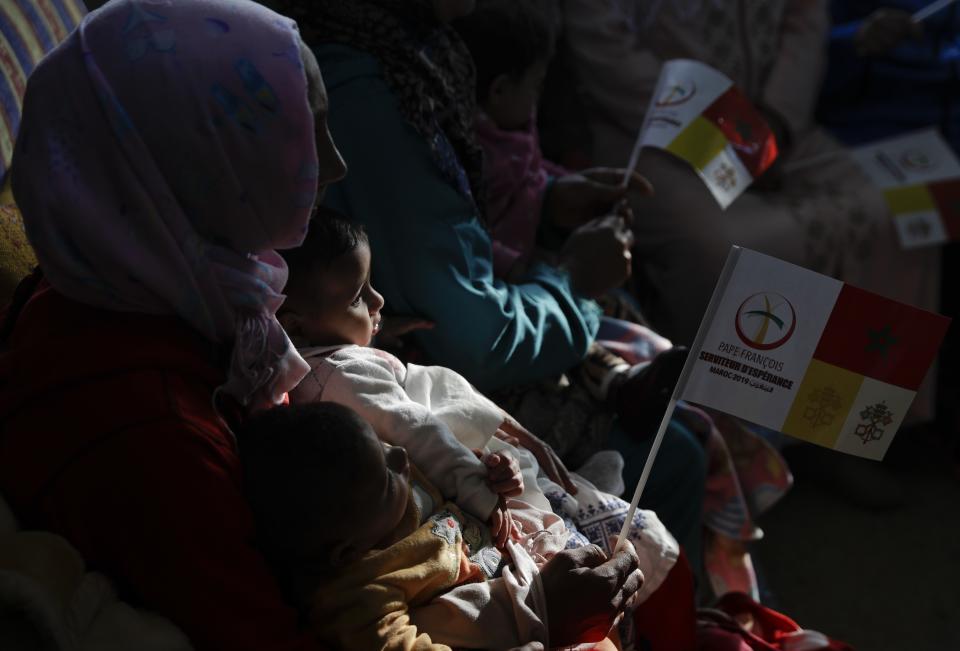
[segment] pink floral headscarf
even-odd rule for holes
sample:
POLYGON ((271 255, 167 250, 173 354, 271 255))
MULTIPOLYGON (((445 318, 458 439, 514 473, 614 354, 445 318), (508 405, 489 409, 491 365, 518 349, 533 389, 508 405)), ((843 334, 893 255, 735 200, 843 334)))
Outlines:
POLYGON ((58 291, 75 300, 114 310, 178 315, 210 340, 232 344, 232 359, 224 391, 247 405, 277 402, 308 370, 275 318, 287 276, 286 266, 274 249, 297 247, 303 240, 316 196, 318 175, 314 125, 295 22, 248 0, 114 0, 87 17, 75 32, 44 59, 29 79, 12 171, 14 193, 45 276, 58 291))

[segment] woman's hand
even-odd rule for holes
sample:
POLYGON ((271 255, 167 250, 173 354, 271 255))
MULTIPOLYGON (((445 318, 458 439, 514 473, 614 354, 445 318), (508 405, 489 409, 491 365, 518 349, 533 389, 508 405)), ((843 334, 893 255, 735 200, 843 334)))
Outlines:
POLYGON ((568 238, 561 252, 561 267, 567 270, 570 275, 571 286, 576 293, 589 298, 594 298, 623 284, 630 276, 632 269, 632 256, 633 234, 623 217, 611 215, 591 221, 576 229, 568 238))
POLYGON ((627 170, 612 168, 593 168, 576 173, 557 178, 550 187, 544 201, 543 215, 555 226, 563 230, 571 230, 613 210, 615 205, 624 198, 629 190, 635 190, 646 196, 654 193, 651 184, 642 176, 635 172, 630 173, 628 183, 623 183, 627 170))
POLYGON ((632 545, 628 541, 621 550, 608 559, 600 548, 593 545, 560 552, 540 569, 547 603, 550 641, 552 645, 562 646, 579 642, 599 641, 605 637, 618 616, 630 606, 632 598, 642 585, 644 578, 638 567, 638 558, 632 545))
POLYGON ((571 479, 568 470, 555 452, 549 445, 527 430, 509 415, 506 416, 495 436, 516 447, 523 447, 532 453, 546 475, 570 494, 576 494, 578 489, 571 479))

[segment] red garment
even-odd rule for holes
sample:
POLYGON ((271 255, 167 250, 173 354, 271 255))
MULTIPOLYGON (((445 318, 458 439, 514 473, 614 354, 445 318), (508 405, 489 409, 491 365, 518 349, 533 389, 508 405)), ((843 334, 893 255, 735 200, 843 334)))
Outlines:
POLYGON ((822 633, 802 628, 789 617, 758 603, 745 594, 732 592, 721 597, 712 611, 701 611, 698 618, 697 651, 784 651, 794 649, 806 651, 854 651, 852 647, 841 641, 832 639, 822 633), (739 624, 738 619, 751 623, 749 631, 739 624))
POLYGON ((42 528, 64 535, 81 553, 91 568, 113 577, 128 598, 171 619, 187 634, 198 651, 319 649, 319 644, 297 632, 296 612, 282 602, 278 587, 253 543, 253 520, 241 492, 241 469, 233 437, 212 409, 212 392, 223 380, 225 359, 215 347, 176 318, 106 311, 70 301, 43 284, 23 309, 0 360, 0 489, 26 528, 42 528))
POLYGON ((635 648, 650 651, 693 651, 697 646, 696 633, 695 580, 689 563, 682 549, 680 556, 662 584, 649 598, 638 606, 634 613, 635 639, 635 648))

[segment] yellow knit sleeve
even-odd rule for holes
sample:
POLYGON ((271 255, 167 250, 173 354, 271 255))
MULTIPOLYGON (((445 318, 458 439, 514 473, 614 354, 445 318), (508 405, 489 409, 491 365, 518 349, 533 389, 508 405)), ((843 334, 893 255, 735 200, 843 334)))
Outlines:
POLYGON ((440 644, 435 644, 427 634, 418 632, 417 627, 411 624, 407 606, 405 603, 402 611, 396 611, 382 618, 378 623, 377 636, 382 643, 381 651, 451 651, 450 647, 440 644))
POLYGON ((322 640, 331 642, 348 651, 368 651, 374 649, 385 651, 450 651, 449 647, 434 643, 428 635, 420 632, 411 622, 409 609, 427 602, 456 584, 460 573, 463 540, 460 523, 451 512, 440 509, 415 531, 383 550, 376 550, 341 570, 337 576, 321 585, 314 596, 310 617, 312 627, 322 640))

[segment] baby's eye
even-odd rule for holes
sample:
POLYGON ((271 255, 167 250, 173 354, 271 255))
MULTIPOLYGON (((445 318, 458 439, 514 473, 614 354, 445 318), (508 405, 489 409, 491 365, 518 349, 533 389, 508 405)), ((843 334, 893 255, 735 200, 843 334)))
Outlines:
POLYGON ((352 307, 357 307, 361 304, 362 300, 362 295, 358 295, 354 301, 351 304, 352 307))

